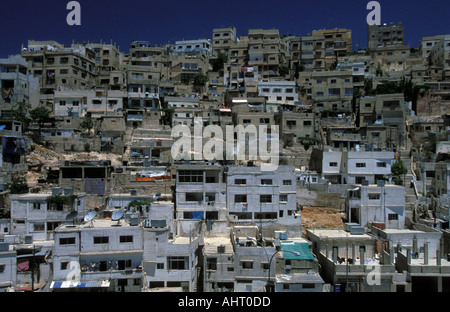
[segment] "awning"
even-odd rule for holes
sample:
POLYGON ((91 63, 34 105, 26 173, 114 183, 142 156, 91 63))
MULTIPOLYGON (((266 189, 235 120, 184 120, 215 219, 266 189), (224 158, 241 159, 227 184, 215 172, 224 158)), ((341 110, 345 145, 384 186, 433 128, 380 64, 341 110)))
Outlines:
POLYGON ((72 281, 62 281, 64 282, 58 281, 52 281, 51 286, 50 284, 50 289, 58 289, 63 288, 61 289, 68 288, 92 288, 105 287, 109 287, 110 285, 110 281, 108 280, 103 280, 101 281, 86 281, 82 282, 72 281))

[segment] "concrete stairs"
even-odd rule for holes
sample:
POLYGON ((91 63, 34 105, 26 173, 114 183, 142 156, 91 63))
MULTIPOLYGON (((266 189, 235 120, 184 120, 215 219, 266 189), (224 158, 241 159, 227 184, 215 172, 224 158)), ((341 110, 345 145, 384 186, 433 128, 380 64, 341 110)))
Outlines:
POLYGON ((399 157, 401 161, 405 164, 408 170, 404 177, 402 177, 404 181, 405 193, 405 210, 408 212, 412 212, 415 206, 417 199, 416 192, 415 194, 414 188, 411 187, 411 183, 410 182, 414 179, 414 175, 411 169, 411 161, 410 154, 408 150, 404 150, 406 151, 400 151, 399 153, 399 157))

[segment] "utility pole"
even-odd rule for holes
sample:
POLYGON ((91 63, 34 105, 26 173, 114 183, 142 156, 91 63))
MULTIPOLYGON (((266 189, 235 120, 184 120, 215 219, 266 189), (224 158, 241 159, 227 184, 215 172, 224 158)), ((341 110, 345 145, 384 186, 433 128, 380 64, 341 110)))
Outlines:
POLYGON ((34 290, 34 279, 35 263, 35 245, 33 245, 32 259, 30 264, 31 274, 31 292, 35 291, 34 290))

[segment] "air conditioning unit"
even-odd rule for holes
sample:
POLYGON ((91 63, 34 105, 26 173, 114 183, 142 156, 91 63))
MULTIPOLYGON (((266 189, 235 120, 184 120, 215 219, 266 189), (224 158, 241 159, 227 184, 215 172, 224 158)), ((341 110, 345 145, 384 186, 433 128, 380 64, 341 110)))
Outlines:
POLYGON ((31 244, 33 243, 33 239, 32 235, 25 235, 24 238, 24 244, 31 244))
POLYGON ((52 189, 52 195, 61 195, 62 193, 62 188, 60 187, 55 187, 53 188, 52 189))

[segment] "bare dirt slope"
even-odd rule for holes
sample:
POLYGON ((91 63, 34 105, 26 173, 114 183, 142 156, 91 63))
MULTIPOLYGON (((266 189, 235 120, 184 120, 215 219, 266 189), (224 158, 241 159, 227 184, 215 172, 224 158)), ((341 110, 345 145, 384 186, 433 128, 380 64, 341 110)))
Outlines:
POLYGON ((333 208, 315 207, 307 206, 303 206, 301 213, 302 219, 302 230, 304 237, 306 234, 306 229, 310 228, 344 229, 344 224, 342 220, 343 215, 344 214, 337 209, 333 208))

